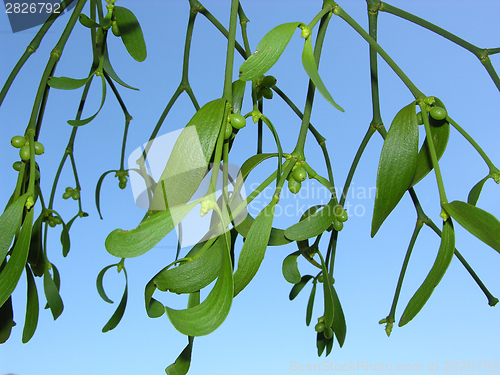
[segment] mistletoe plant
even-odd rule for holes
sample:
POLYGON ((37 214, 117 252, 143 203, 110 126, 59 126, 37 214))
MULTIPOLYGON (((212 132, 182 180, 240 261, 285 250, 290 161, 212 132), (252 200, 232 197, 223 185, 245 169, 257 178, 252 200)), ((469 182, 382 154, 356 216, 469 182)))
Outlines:
MULTIPOLYGON (((434 263, 399 318, 398 325, 405 326, 421 311, 444 275, 453 257, 457 257, 487 297, 489 305, 493 306, 499 301, 489 291, 456 248, 454 226, 459 225, 500 253, 500 221, 476 205, 484 184, 490 179, 500 184, 500 171, 471 136, 453 118, 439 98, 423 94, 377 42, 377 18, 380 12, 387 12, 432 31, 476 55, 499 91, 500 81, 489 56, 500 52, 500 48, 479 48, 437 26, 382 1, 367 0, 369 27, 365 30, 333 0, 324 0, 316 16, 308 22, 290 22, 276 26, 266 34, 253 50, 249 43, 244 2, 230 0, 230 21, 227 29, 198 0, 189 0, 190 10, 186 33, 181 82, 162 113, 135 168, 125 169, 125 149, 131 117, 116 85, 137 91, 118 77, 110 62, 108 44, 119 37, 132 58, 140 62, 147 58, 146 43, 139 23, 132 11, 115 4, 116 0, 78 0, 70 18, 51 54, 42 76, 24 134, 14 136, 10 143, 19 150, 20 159, 12 163, 18 175, 12 195, 0 219, 0 341, 6 342, 15 323, 11 297, 24 271, 27 279, 27 304, 22 340, 28 342, 35 332, 39 311, 39 299, 35 277, 41 277, 47 304, 56 320, 63 310, 59 271, 50 259, 46 241, 52 228, 60 224, 62 250, 65 257, 70 249, 70 230, 76 219, 88 216, 82 209, 80 192, 84 187, 79 180, 73 151, 78 130, 98 118, 109 88, 120 103, 125 119, 119 169, 104 172, 97 182, 95 201, 100 216, 100 190, 106 175, 113 173, 119 180, 119 188, 124 189, 132 171, 145 180, 149 209, 136 228, 129 230, 116 229, 109 234, 104 244, 107 251, 118 258, 117 263, 104 267, 97 277, 97 289, 104 301, 110 302, 103 287, 104 274, 114 266, 126 276, 125 259, 141 256, 153 248, 193 210, 211 216, 211 226, 201 241, 186 250, 179 245, 170 262, 153 275, 145 287, 145 308, 149 317, 158 318, 165 314, 177 330, 187 336, 187 345, 175 362, 166 369, 167 374, 186 374, 189 368, 194 338, 211 333, 221 325, 229 314, 232 302, 254 278, 269 246, 281 246, 294 243, 296 250, 283 258, 282 270, 284 278, 293 285, 289 296, 292 301, 310 281, 312 285, 306 309, 306 325, 311 324, 318 283, 322 284, 322 313, 315 326, 318 355, 330 354, 335 340, 341 348, 346 338, 347 326, 334 279, 336 247, 344 225, 349 225, 345 204, 357 167, 370 140, 377 132, 384 140, 378 168, 371 235, 375 235, 406 193, 410 195, 416 211, 416 224, 404 261, 389 314, 380 321, 389 336, 396 320, 396 307, 411 254, 418 236, 425 224, 442 238, 434 263), (329 149, 322 134, 328 128, 313 126, 310 122, 316 91, 337 110, 344 111, 333 97, 319 73, 318 67, 330 21, 335 17, 345 22, 368 43, 373 116, 341 189, 334 179, 329 149), (203 16, 228 39, 223 94, 200 106, 189 83, 191 40, 198 15, 203 16), (67 121, 72 131, 48 193, 39 186, 44 146, 37 141, 43 129, 45 109, 51 89, 82 91, 75 118, 67 121), (461 134, 482 157, 489 171, 471 190, 466 200, 448 200, 439 162, 446 150, 451 131, 461 134), (184 91, 197 109, 177 140, 163 172, 156 182, 146 169, 150 149, 171 109, 184 91), (302 64, 309 80, 303 112, 279 87, 277 79, 266 72, 278 61, 292 37, 298 37, 297 28, 303 41, 302 64), (297 195, 306 179, 314 179, 330 192, 330 202, 309 207, 295 223, 284 230, 275 227, 274 216, 284 188, 297 195), (382 120, 379 102, 378 56, 383 59, 409 90, 414 99, 396 113, 388 131, 382 120), (56 68, 70 35, 78 27, 87 28, 91 36, 92 60, 88 76, 80 79, 58 76, 56 68), (284 150, 279 139, 285 125, 274 122, 264 114, 263 102, 272 98, 284 101, 302 121, 294 149, 284 150), (231 177, 228 171, 233 143, 249 122, 255 123, 258 136, 257 152, 242 164, 238 178, 231 177), (437 183, 441 215, 437 224, 426 215, 413 188, 432 171, 437 183), (247 195, 242 192, 244 182, 260 163, 271 163, 275 170, 247 195), (100 81, 102 92, 101 104, 92 116, 81 119, 94 79, 100 81), (165 306, 154 293, 189 294, 187 308, 178 310, 165 306), (312 136, 323 153, 327 176, 317 173, 323 162, 306 158, 305 145, 307 136, 312 136), (270 185, 274 191, 271 199, 255 218, 245 208, 270 185), (78 211, 72 218, 62 218, 55 208, 57 197, 78 201, 78 211), (65 166, 74 173, 74 185, 61 192, 60 177, 65 166), (276 146, 269 152, 263 152, 263 139, 266 126, 276 146), (239 77, 233 77, 235 53, 246 59, 239 69, 239 77), (301 273, 298 266, 299 259, 310 264, 315 272, 301 273), (210 179, 201 198, 193 198, 205 179, 210 179), (426 138, 419 148, 419 125, 425 129, 426 138), (244 95, 251 97, 251 108, 245 108, 244 95), (210 288, 206 298, 201 301, 200 290, 210 288), (223 182, 222 194, 216 195, 220 178, 223 182), (244 45, 235 41, 239 31, 244 45)), ((36 35, 8 78, 0 94, 1 104, 18 73, 56 20, 59 14, 52 14, 36 35)), ((128 287, 127 282, 123 296, 115 312, 103 328, 103 333, 116 327, 125 312, 128 287)), ((61 11, 73 1, 66 0, 61 3, 61 11)))

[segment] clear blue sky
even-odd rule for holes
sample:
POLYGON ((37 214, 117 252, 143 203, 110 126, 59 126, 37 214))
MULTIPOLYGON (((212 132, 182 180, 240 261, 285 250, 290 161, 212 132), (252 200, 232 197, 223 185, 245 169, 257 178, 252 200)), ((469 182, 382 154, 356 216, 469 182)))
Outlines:
MULTIPOLYGON (((367 370, 404 368, 429 372, 429 364, 454 372, 453 361, 459 366, 495 360, 500 371, 498 351, 500 330, 500 307, 490 308, 485 297, 456 258, 424 309, 411 323, 402 328, 395 327, 389 339, 378 321, 389 313, 396 282, 417 215, 407 195, 373 240, 370 236, 370 228, 376 172, 382 140, 374 136, 362 160, 348 201, 354 209, 340 236, 336 260, 335 283, 347 320, 347 338, 341 350, 336 343, 330 357, 316 357, 314 323, 305 327, 305 310, 310 286, 294 301, 287 300, 291 286, 281 275, 282 258, 295 250, 294 245, 270 249, 254 281, 234 300, 230 314, 222 326, 211 335, 195 339, 190 374, 284 374, 307 372, 299 365, 322 365, 321 369, 367 370)), ((175 235, 170 235, 146 255, 125 261, 129 276, 129 301, 124 318, 116 329, 103 335, 101 329, 116 308, 102 301, 95 290, 95 278, 102 268, 118 261, 104 250, 104 239, 114 228, 134 229, 144 213, 134 205, 131 189, 119 190, 117 180, 108 175, 102 189, 103 222, 99 218, 94 205, 94 187, 102 172, 118 168, 124 119, 110 89, 105 106, 97 118, 79 131, 75 154, 82 185, 83 208, 91 216, 76 221, 71 230, 72 249, 67 258, 61 256, 58 227, 49 233, 49 259, 60 269, 65 310, 55 323, 49 311, 42 309, 36 334, 28 344, 21 344, 26 292, 24 274, 13 296, 16 325, 8 342, 0 347, 0 374, 36 375, 97 374, 161 374, 186 345, 186 338, 176 331, 165 316, 156 320, 147 318, 143 305, 144 286, 152 276, 174 258, 175 235)), ((379 42, 425 94, 438 96, 446 105, 451 116, 472 135, 496 164, 500 164, 499 140, 500 94, 475 56, 414 25, 383 13, 379 21, 379 42)), ((120 90, 132 117, 127 153, 146 142, 163 109, 179 83, 188 10, 188 1, 120 0, 116 3, 132 9, 141 23, 148 48, 148 60, 139 64, 127 55, 122 43, 110 34, 110 59, 121 79, 142 91, 120 90)), ((342 186, 355 153, 371 119, 367 44, 341 20, 334 16, 327 37, 319 71, 334 98, 347 112, 339 113, 318 95, 314 105, 312 122, 327 139, 337 184, 342 186)), ((4 207, 14 186, 16 175, 11 166, 19 155, 9 144, 10 137, 24 133, 41 72, 64 24, 58 23, 48 35, 37 53, 29 59, 0 109, 1 160, 0 206, 4 207)), ((395 0, 391 3, 429 20, 481 47, 500 47, 497 1, 456 2, 395 0)), ((201 15, 194 30, 190 81, 201 105, 222 95, 226 40, 201 15)), ((66 121, 75 117, 81 91, 51 91, 40 139, 47 151, 38 159, 42 169, 42 185, 47 200, 53 177, 71 130, 66 121)), ((466 200, 469 189, 489 172, 478 156, 460 135, 452 131, 448 149, 441 163, 449 200, 466 200)), ((242 3, 251 21, 248 26, 252 50, 268 30, 281 23, 294 21, 309 22, 319 10, 321 2, 252 0, 242 3)), ((498 273, 499 254, 456 225, 457 246, 495 296, 500 296, 498 273)), ((297 32, 281 59, 270 72, 278 78, 278 85, 302 109, 308 80, 299 61, 303 41, 297 32)), ((430 269, 439 245, 438 237, 424 227, 412 256, 398 306, 397 318, 430 269)), ((82 78, 87 76, 91 61, 88 30, 78 26, 69 41, 55 75, 82 78)), ((6 14, 0 15, 0 80, 2 84, 35 33, 35 28, 12 35, 6 14)), ((387 128, 398 110, 414 100, 409 92, 382 60, 380 70, 382 116, 387 128)), ((265 112, 279 131, 285 153, 294 149, 300 121, 277 97, 265 103, 265 112)), ((439 204, 436 183, 431 174, 415 188, 426 213, 439 224, 439 204)), ((250 122, 237 139, 231 162, 239 165, 256 151, 256 130, 250 122)), ((160 134, 182 128, 193 114, 193 108, 184 94, 168 117, 160 134)), ((490 179, 477 205, 500 217, 498 187, 490 179)), ((104 281, 109 295, 117 304, 123 289, 123 276, 111 270, 104 281)), ((368 24, 364 0, 338 2, 362 25, 368 24)), ((228 1, 206 0, 202 3, 224 23, 228 24, 228 1)), ((306 156, 313 167, 325 174, 324 163, 313 141, 307 143, 306 156)), ((58 199, 55 208, 68 220, 77 210, 75 201, 58 199)), ((303 210, 304 205, 321 203, 318 198, 299 202, 290 197, 279 202, 283 208, 303 210)), ((100 104, 100 86, 94 86, 87 115, 100 104)), ((67 167, 58 190, 59 198, 67 186, 75 186, 67 167)), ((285 228, 299 219, 280 214, 275 226, 285 228)), ((167 305, 182 308, 184 301, 171 296, 158 296, 167 305)), ((312 322, 322 315, 322 295, 318 293, 312 322)), ((266 132, 265 151, 274 151, 272 138, 266 132)), ((253 208, 252 214, 268 202, 262 197, 253 208)), ((252 177, 254 182, 269 172, 273 165, 252 177)), ((37 280, 42 308, 44 304, 41 280, 37 280)), ((301 262, 299 267, 303 273, 313 271, 301 262)), ((310 183, 308 192, 318 192, 318 186, 310 183)), ((243 112, 251 111, 250 103, 245 101, 243 112)), ((234 69, 243 61, 238 56, 234 69)), ((491 59, 498 68, 497 55, 491 59)))

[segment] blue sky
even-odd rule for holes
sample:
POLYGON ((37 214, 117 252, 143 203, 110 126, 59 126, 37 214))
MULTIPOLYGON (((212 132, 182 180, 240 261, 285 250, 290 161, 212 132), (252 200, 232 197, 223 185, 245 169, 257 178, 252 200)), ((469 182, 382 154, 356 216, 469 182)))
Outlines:
MULTIPOLYGON (((291 286, 281 275, 282 260, 296 249, 293 245, 268 249, 264 262, 252 283, 234 300, 230 314, 222 326, 209 336, 196 338, 190 374, 284 374, 305 372, 307 365, 363 371, 385 368, 421 370, 452 370, 453 362, 469 365, 497 361, 500 329, 499 307, 489 308, 486 298, 456 259, 420 314, 404 328, 395 327, 389 339, 378 321, 389 313, 398 275, 415 222, 414 209, 407 194, 373 240, 370 235, 373 192, 382 140, 375 135, 361 162, 348 201, 354 209, 340 236, 336 260, 335 285, 347 319, 347 337, 343 349, 335 345, 330 357, 316 357, 314 323, 305 327, 305 311, 310 285, 293 301, 287 300, 291 286)), ((102 268, 118 261, 104 250, 104 239, 114 228, 134 229, 145 211, 135 206, 130 186, 120 191, 116 178, 107 177, 102 188, 102 222, 94 206, 94 187, 102 172, 118 168, 124 119, 109 89, 105 107, 94 121, 79 130, 75 153, 82 189, 83 209, 91 215, 75 222, 71 230, 72 247, 68 257, 62 258, 58 228, 49 231, 49 259, 60 269, 65 310, 55 323, 48 310, 41 310, 37 331, 29 343, 21 344, 26 291, 24 274, 13 296, 16 325, 8 342, 0 347, 0 374, 161 374, 186 345, 186 338, 176 331, 165 316, 154 321, 146 316, 143 305, 144 286, 152 276, 175 257, 175 239, 173 233, 146 255, 125 261, 129 277, 129 300, 124 318, 116 329, 103 335, 101 329, 116 308, 102 301, 95 290, 95 278, 102 268)), ((410 23, 382 13, 379 20, 379 42, 425 94, 437 96, 446 104, 449 114, 479 142, 494 163, 499 164, 499 93, 474 55, 410 23)), ((131 8, 141 23, 148 48, 148 58, 141 64, 129 57, 120 41, 110 35, 110 59, 121 79, 142 91, 119 89, 132 116, 127 155, 147 140, 166 104, 180 82, 184 36, 188 15, 188 1, 154 1, 140 2, 120 0, 116 4, 131 8)), ((339 113, 317 94, 311 121, 327 139, 337 184, 342 186, 352 160, 371 119, 367 44, 341 20, 334 16, 330 24, 319 72, 336 101, 347 111, 339 113)), ((17 151, 7 144, 12 136, 24 133, 41 72, 64 25, 56 23, 37 52, 24 67, 0 109, 1 136, 5 146, 0 148, 1 166, 0 206, 5 206, 17 178, 11 166, 18 158, 17 151)), ((500 47, 496 1, 457 2, 452 6, 446 2, 393 0, 393 4, 437 24, 480 47, 500 47)), ((222 95, 226 41, 201 15, 195 25, 191 58, 190 82, 201 105, 222 95)), ((81 92, 51 91, 40 139, 47 151, 38 159, 42 169, 42 187, 48 197, 54 175, 71 130, 66 120, 74 118, 81 92)), ((451 131, 449 147, 442 160, 442 171, 449 200, 466 200, 469 189, 489 172, 471 146, 456 132, 451 131)), ((287 21, 309 22, 319 10, 320 2, 251 0, 242 4, 251 21, 248 26, 252 50, 270 28, 287 21)), ((302 109, 308 80, 299 60, 303 41, 297 32, 279 62, 269 72, 278 78, 278 85, 302 109)), ((456 225, 457 247, 497 298, 500 293, 497 253, 456 225)), ((398 305, 397 319, 431 267, 440 242, 437 236, 425 227, 414 250, 398 305)), ((82 78, 87 75, 91 61, 88 31, 79 25, 70 39, 55 75, 82 78)), ((2 84, 34 35, 35 29, 12 34, 5 14, 0 17, 0 80, 2 84)), ((414 100, 409 92, 382 60, 380 74, 382 116, 387 128, 398 110, 414 100)), ((277 97, 264 103, 264 111, 279 131, 284 151, 292 151, 301 122, 277 97)), ((439 224, 439 198, 433 173, 415 187, 426 213, 439 224)), ((250 122, 237 138, 230 162, 239 165, 256 151, 256 130, 250 122)), ((194 113, 186 95, 182 95, 165 122, 161 135, 182 128, 194 113)), ((279 204, 291 212, 319 203, 319 187, 310 182, 302 203, 287 195, 279 204)), ((498 187, 490 179, 477 205, 500 217, 498 187)), ((119 302, 123 288, 123 275, 110 270, 104 281, 110 298, 119 302)), ((367 25, 365 1, 338 3, 362 25, 367 25)), ((306 159, 318 172, 327 173, 319 151, 310 138, 306 145, 306 159)), ((228 1, 207 0, 202 3, 226 25, 228 20, 228 1)), ((58 198, 55 208, 67 219, 78 211, 75 201, 58 198)), ((87 115, 100 105, 100 86, 92 88, 87 115)), ((58 190, 59 198, 67 186, 75 186, 69 168, 65 169, 58 190)), ((299 219, 295 215, 276 217, 276 226, 285 228, 299 219)), ((185 300, 169 296, 158 296, 168 306, 181 308, 185 300)), ((274 165, 266 165, 250 178, 247 186, 269 173, 274 165)), ((322 315, 322 296, 318 292, 312 322, 322 315)), ((254 214, 269 201, 260 197, 249 210, 254 214)), ((270 134, 266 133, 264 151, 275 151, 270 134)), ((314 272, 304 263, 298 264, 303 273, 314 272)), ((243 112, 251 111, 250 102, 245 101, 243 112)), ((234 78, 242 59, 236 58, 234 78)), ((40 296, 43 285, 37 279, 40 296)), ((497 55, 491 59, 498 67, 497 55)))

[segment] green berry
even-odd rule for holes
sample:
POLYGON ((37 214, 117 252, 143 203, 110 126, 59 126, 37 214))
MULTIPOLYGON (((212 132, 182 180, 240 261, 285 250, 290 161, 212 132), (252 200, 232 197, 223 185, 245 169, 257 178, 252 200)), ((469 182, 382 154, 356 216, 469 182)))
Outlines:
POLYGON ((119 182, 119 188, 123 190, 124 189, 126 188, 126 183, 122 182, 119 182))
POLYGON ((325 328, 325 324, 322 322, 320 322, 315 325, 315 331, 319 333, 324 332, 325 328))
POLYGON ((318 278, 318 280, 317 278, 318 282, 323 283, 324 281, 324 277, 322 273, 318 278))
POLYGON ((70 187, 67 187, 65 190, 65 192, 69 192, 69 193, 73 192, 74 189, 70 187))
POLYGON ((13 169, 17 171, 21 171, 20 170, 22 166, 22 162, 21 161, 17 161, 13 163, 13 169))
POLYGON ((262 80, 261 85, 264 87, 268 87, 268 88, 273 86, 276 85, 277 80, 274 76, 268 75, 270 76, 265 76, 262 80))
POLYGON ((75 200, 78 200, 80 198, 80 194, 79 191, 75 190, 71 193, 71 197, 75 200))
POLYGON ((341 231, 343 228, 343 222, 340 221, 336 219, 334 221, 333 228, 337 231, 341 231))
POLYGON ((113 34, 117 37, 118 37, 122 34, 121 33, 118 26, 116 21, 112 21, 112 25, 111 29, 113 34))
POLYGON ((69 199, 72 195, 72 191, 65 191, 67 192, 63 193, 62 197, 64 198, 62 199, 69 199))
POLYGON ((229 121, 226 125, 224 136, 225 141, 226 140, 230 138, 232 134, 233 130, 233 127, 229 121))
POLYGON ((331 327, 327 327, 323 332, 324 337, 327 339, 332 339, 333 337, 333 331, 331 327))
POLYGON ((307 177, 307 173, 305 169, 301 167, 297 168, 292 172, 293 179, 299 182, 300 182, 304 181, 307 177))
POLYGON ((417 124, 420 125, 424 124, 423 119, 422 113, 420 112, 419 111, 416 115, 417 119, 417 124))
POLYGON ((57 225, 62 224, 62 220, 59 216, 55 216, 53 219, 54 223, 57 225))
POLYGON ((339 207, 340 208, 336 210, 336 217, 340 222, 344 222, 348 220, 348 216, 346 211, 343 209, 339 207))
POLYGON ((126 183, 128 180, 126 176, 122 175, 119 177, 119 181, 122 182, 126 183))
POLYGON ((34 147, 36 156, 37 155, 42 155, 44 152, 44 146, 39 142, 35 141, 34 147))
POLYGON ((240 114, 235 114, 237 113, 230 115, 229 120, 229 121, 233 128, 239 129, 243 128, 246 124, 246 120, 244 116, 240 114))
POLYGON ((266 87, 261 89, 262 95, 264 98, 268 99, 272 99, 273 97, 273 91, 268 87, 266 87))
POLYGON ((35 169, 35 180, 38 180, 40 177, 40 173, 38 169, 35 169))
POLYGON ((16 148, 20 148, 26 144, 26 138, 22 136, 14 136, 11 140, 11 145, 16 148))
POLYGON ((29 145, 25 145, 20 148, 20 152, 19 152, 21 159, 26 161, 30 159, 30 149, 29 145))
POLYGON ((430 113, 431 117, 436 120, 443 120, 446 118, 447 114, 446 110, 443 108, 436 106, 435 106, 431 108, 430 113))
POLYGON ((48 225, 53 228, 54 226, 55 228, 56 224, 54 220, 54 217, 50 216, 49 215, 48 221, 48 225))
POLYGON ((288 187, 290 192, 294 194, 296 194, 300 191, 301 187, 301 182, 296 181, 295 179, 291 178, 288 182, 288 187))

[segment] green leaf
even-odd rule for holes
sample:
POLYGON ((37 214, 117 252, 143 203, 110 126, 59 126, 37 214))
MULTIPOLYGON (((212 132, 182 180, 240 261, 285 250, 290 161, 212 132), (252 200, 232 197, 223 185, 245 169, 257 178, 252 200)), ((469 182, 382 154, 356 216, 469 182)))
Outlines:
POLYGON ((336 203, 334 199, 331 199, 323 209, 316 211, 311 215, 295 224, 285 230, 285 237, 294 241, 302 241, 317 236, 327 230, 334 220, 335 216, 335 209, 336 203))
POLYGON ((109 320, 102 329, 103 333, 107 332, 113 329, 118 325, 122 318, 124 314, 126 307, 128 295, 128 279, 126 270, 122 263, 115 264, 119 269, 123 269, 124 274, 125 278, 125 287, 124 292, 120 301, 120 302, 115 311, 109 320))
POLYGON ((165 308, 162 303, 153 298, 152 297, 157 287, 154 284, 154 280, 152 279, 146 284, 145 291, 145 305, 147 313, 150 318, 158 318, 162 316, 165 312, 165 308))
POLYGON ((100 78, 101 76, 102 86, 102 96, 101 103, 99 108, 95 114, 85 119, 81 120, 68 120, 67 123, 72 126, 81 126, 85 125, 89 123, 98 115, 104 104, 106 96, 106 84, 105 79, 103 74, 101 73, 100 78))
POLYGON ((191 293, 200 290, 208 285, 215 280, 220 272, 224 243, 224 236, 219 236, 214 243, 213 241, 206 243, 204 247, 192 257, 186 257, 187 260, 182 262, 176 267, 160 271, 153 279, 156 288, 162 291, 170 291, 174 293, 191 293))
POLYGON ((301 23, 299 22, 292 22, 279 25, 268 32, 258 44, 255 52, 240 66, 239 73, 239 80, 246 81, 257 79, 265 73, 276 63, 291 39, 296 29, 301 23))
MULTIPOLYGON (((449 137, 450 129, 450 124, 443 120, 439 121, 429 116, 430 127, 434 145, 436 152, 437 159, 440 160, 446 149, 449 137)), ((428 143, 428 139, 426 137, 417 157, 416 167, 412 181, 410 185, 412 187, 425 177, 433 168, 428 143)), ((443 103, 437 98, 435 98, 437 105, 442 108, 445 108, 443 103)))
POLYGON ((266 160, 273 157, 277 157, 279 155, 276 153, 260 153, 262 154, 258 154, 254 155, 245 161, 242 165, 240 169, 240 170, 243 180, 246 180, 247 177, 252 170, 261 163, 265 160, 266 160))
MULTIPOLYGON (((340 301, 333 285, 333 279, 330 274, 328 276, 329 282, 331 283, 332 287, 333 307, 335 312, 332 327, 340 347, 342 347, 345 340, 347 327, 346 326, 345 318, 342 307, 340 301)), ((331 352, 327 349, 327 355, 331 352)))
MULTIPOLYGON (((213 288, 207 297, 201 304, 181 310, 175 310, 165 306, 165 310, 173 326, 180 332, 188 336, 201 336, 206 335, 212 332, 220 326, 228 315, 232 302, 233 297, 234 285, 230 252, 227 246, 227 237, 226 241, 222 241, 224 245, 223 252, 223 260, 219 276, 213 288)), ((224 236, 228 236, 227 231, 224 236)))
POLYGON ((301 277, 300 273, 298 269, 297 261, 297 257, 301 255, 302 251, 299 250, 292 253, 285 258, 282 265, 282 272, 285 279, 287 281, 290 283, 295 284, 299 283, 301 281, 301 277))
MULTIPOLYGON (((33 209, 27 211, 21 229, 17 238, 12 252, 7 263, 0 273, 0 306, 2 306, 7 300, 14 290, 20 278, 28 258, 31 236, 34 211, 33 209)), ((17 205, 20 198, 25 199, 23 195, 13 203, 17 205)))
MULTIPOLYGON (((268 243, 268 246, 280 246, 288 244, 293 242, 285 237, 285 230, 272 227, 268 243)), ((255 220, 249 213, 244 219, 235 227, 238 233, 246 239, 248 236, 249 231, 255 220)))
POLYGON ((99 214, 101 220, 103 219, 100 208, 100 192, 102 185, 103 181, 107 174, 114 172, 118 172, 118 170, 111 170, 104 172, 100 177, 97 183, 95 193, 95 201, 97 210, 99 214))
POLYGON ((62 247, 63 252, 63 256, 66 257, 70 250, 70 241, 69 230, 72 223, 76 218, 78 216, 74 216, 68 224, 64 223, 64 220, 62 223, 62 227, 61 233, 60 240, 62 247))
POLYGON ((94 76, 94 72, 87 77, 82 79, 75 79, 67 77, 49 77, 47 84, 51 87, 55 89, 68 90, 72 90, 77 89, 83 86, 94 76))
POLYGON ((245 81, 237 80, 232 83, 232 107, 233 113, 240 114, 241 114, 242 103, 243 101, 246 85, 245 81))
POLYGON ((445 273, 453 257, 455 246, 455 236, 453 226, 451 219, 449 219, 444 222, 441 238, 441 244, 435 261, 429 273, 424 281, 409 302, 402 315, 398 325, 401 327, 410 322, 420 311, 426 303, 441 280, 445 273))
POLYGON ((383 222, 396 206, 410 186, 415 173, 418 151, 418 127, 414 102, 412 102, 397 113, 387 134, 381 153, 377 176, 377 181, 375 203, 372 224, 371 236, 374 237, 383 222))
POLYGON ((295 284, 292 288, 289 295, 289 299, 292 300, 296 298, 296 297, 302 290, 308 282, 309 280, 313 278, 313 276, 309 275, 303 275, 299 283, 295 284))
POLYGON ((317 333, 317 344, 316 342, 318 352, 318 356, 321 356, 326 346, 327 340, 324 336, 322 332, 318 332, 320 333, 317 333))
POLYGON ((114 70, 109 59, 107 48, 106 47, 105 51, 103 63, 103 68, 106 73, 116 82, 124 87, 134 90, 140 91, 139 90, 139 89, 131 86, 127 84, 119 78, 119 77, 114 70))
POLYGON ((318 72, 318 65, 314 55, 311 39, 310 37, 306 38, 304 47, 302 55, 302 62, 305 70, 309 77, 312 81, 317 89, 326 100, 337 109, 342 112, 345 110, 335 102, 331 95, 328 91, 321 78, 318 72))
POLYGON ((113 264, 105 267, 100 271, 97 277, 96 282, 96 287, 99 295, 105 302, 109 303, 113 303, 114 302, 110 299, 109 299, 105 292, 103 285, 103 279, 105 274, 110 268, 119 266, 117 265, 119 264, 113 264))
POLYGON ((449 215, 468 231, 482 241, 500 253, 500 223, 496 217, 485 211, 477 207, 461 201, 455 201, 443 205, 443 207, 449 215))
POLYGON ((323 274, 325 279, 323 283, 324 299, 324 323, 326 327, 332 327, 335 312, 334 308, 333 293, 334 295, 333 286, 333 280, 331 280, 331 277, 328 272, 327 266, 321 254, 322 253, 317 252, 320 257, 323 274))
POLYGON ((16 324, 13 320, 13 315, 12 300, 10 296, 5 303, 0 307, 0 345, 6 342, 10 336, 12 329, 16 324))
POLYGON ((476 205, 483 187, 485 182, 491 177, 488 175, 477 183, 471 190, 469 193, 467 203, 474 206, 476 205))
POLYGON ((0 265, 6 257, 10 247, 13 239, 16 233, 21 225, 22 216, 25 204, 29 194, 24 194, 16 199, 14 202, 7 206, 7 207, 0 217, 0 265))
POLYGON ((129 9, 119 6, 114 6, 113 13, 114 16, 121 34, 121 38, 129 54, 137 61, 141 62, 145 60, 147 56, 147 51, 142 30, 138 21, 134 14, 129 9))
POLYGON ((227 103, 225 99, 216 99, 206 104, 194 115, 178 137, 154 193, 151 210, 163 210, 167 208, 187 203, 195 193, 206 174, 222 124, 228 120, 223 118, 226 113, 227 103))
POLYGON ((91 28, 95 28, 100 27, 99 23, 96 22, 84 14, 82 12, 79 16, 79 21, 84 27, 91 28))
POLYGON ((27 343, 32 337, 36 329, 38 320, 39 312, 39 302, 37 290, 33 274, 30 268, 27 264, 25 267, 26 271, 27 281, 27 299, 25 321, 22 337, 22 342, 27 343))
POLYGON ((137 228, 127 231, 120 229, 116 229, 109 234, 105 241, 105 246, 108 252, 113 255, 120 258, 129 258, 139 256, 145 253, 151 249, 179 224, 182 219, 188 214, 197 203, 196 201, 186 205, 173 207, 169 210, 160 211, 145 219, 141 222, 137 228))
POLYGON ((175 362, 166 368, 165 371, 167 375, 186 375, 189 371, 191 359, 192 349, 194 338, 189 336, 187 345, 177 358, 175 362))
POLYGON ((274 215, 274 210, 277 202, 274 198, 258 215, 248 232, 248 236, 242 247, 238 261, 238 267, 234 275, 234 296, 238 295, 248 284, 253 278, 257 272, 264 258, 271 231, 274 215))
POLYGON ((33 225, 30 244, 30 248, 28 256, 28 262, 31 266, 31 269, 35 276, 41 277, 45 268, 45 257, 43 253, 42 240, 42 227, 43 219, 45 216, 43 210, 33 225))
POLYGON ((50 308, 54 321, 58 318, 63 311, 64 307, 62 299, 59 293, 58 272, 54 265, 51 265, 54 273, 54 278, 52 278, 49 272, 48 268, 45 269, 43 277, 44 292, 46 297, 48 307, 50 308))
POLYGON ((306 325, 309 326, 312 318, 313 308, 317 284, 315 283, 313 283, 313 284, 309 298, 306 310, 306 325))

